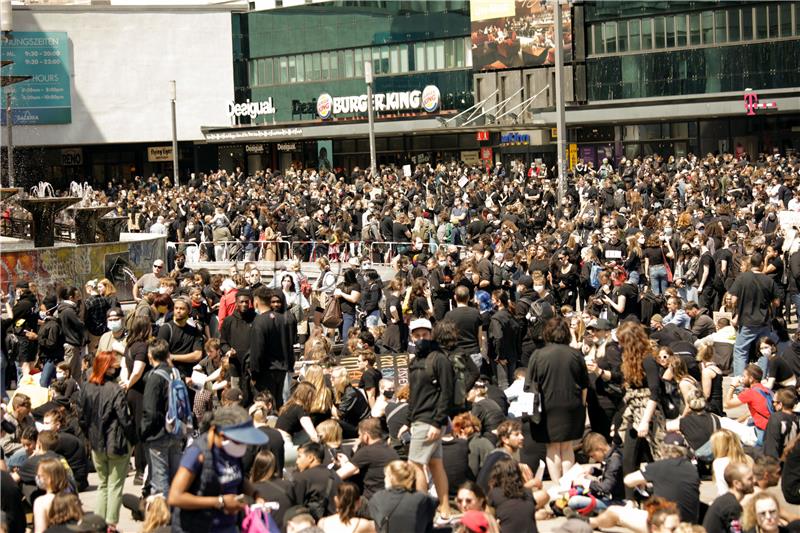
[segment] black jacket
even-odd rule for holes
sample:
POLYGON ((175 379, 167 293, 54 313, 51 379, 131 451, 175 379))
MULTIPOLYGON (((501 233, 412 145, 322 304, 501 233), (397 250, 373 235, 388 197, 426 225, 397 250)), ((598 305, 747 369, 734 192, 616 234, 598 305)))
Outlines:
POLYGON ((235 377, 241 377, 243 368, 249 364, 252 324, 255 317, 254 313, 244 316, 237 310, 233 314, 226 317, 222 324, 220 334, 221 350, 223 354, 227 353, 230 349, 235 349, 236 355, 230 359, 231 369, 231 375, 235 377))
POLYGON ((64 345, 65 341, 59 321, 53 317, 48 316, 40 327, 37 334, 38 336, 39 354, 42 359, 54 362, 60 362, 64 357, 64 345))
POLYGON ((410 492, 396 488, 379 491, 369 499, 369 513, 376 525, 378 531, 389 533, 401 533, 412 531, 419 533, 428 533, 433 531, 433 521, 436 511, 436 500, 429 495, 418 492, 410 492))
POLYGON ((413 360, 409 365, 409 380, 410 390, 409 399, 408 422, 422 422, 443 428, 447 423, 449 410, 453 402, 454 382, 454 371, 449 359, 441 350, 437 343, 429 341, 429 346, 422 346, 417 342, 417 352, 413 360))
POLYGON ((142 412, 142 418, 138 437, 144 442, 156 440, 168 434, 165 427, 165 421, 168 404, 169 382, 161 376, 155 375, 154 370, 162 369, 170 374, 172 368, 166 363, 161 363, 145 375, 145 385, 142 412))
POLYGON ((336 512, 334 498, 341 480, 335 472, 321 465, 296 473, 293 480, 293 499, 296 504, 308 507, 315 520, 336 512))
POLYGON ((64 457, 69 465, 74 477, 79 491, 87 490, 88 486, 88 465, 86 449, 84 445, 84 441, 73 435, 61 429, 58 435, 58 440, 53 450, 56 453, 64 457))
POLYGON ((621 452, 617 446, 613 446, 607 454, 597 472, 592 473, 599 478, 590 482, 590 489, 593 495, 605 500, 615 500, 620 501, 624 499, 625 495, 625 489, 623 481, 622 456, 621 452))
POLYGON ((263 372, 272 371, 288 371, 294 368, 294 347, 297 337, 297 322, 292 314, 268 311, 254 318, 251 333, 250 358, 250 367, 254 377, 263 372))
POLYGON ((129 450, 129 446, 137 442, 134 423, 130 413, 124 390, 115 382, 106 381, 102 386, 89 382, 83 387, 79 403, 80 407, 80 424, 94 451, 111 455, 126 455, 129 450))
POLYGON ((515 363, 519 361, 520 333, 520 329, 519 322, 513 317, 509 311, 505 309, 501 309, 491 316, 488 334, 493 350, 493 357, 515 363))
POLYGON ((62 302, 58 305, 57 314, 65 340, 66 344, 79 347, 84 345, 86 338, 86 328, 84 324, 80 319, 77 313, 77 306, 72 303, 62 302))

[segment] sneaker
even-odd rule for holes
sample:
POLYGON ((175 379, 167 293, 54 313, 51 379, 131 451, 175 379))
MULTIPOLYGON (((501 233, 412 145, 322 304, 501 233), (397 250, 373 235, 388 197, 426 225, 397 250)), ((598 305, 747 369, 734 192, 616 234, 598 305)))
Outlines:
POLYGON ((143 473, 141 473, 137 472, 134 477, 133 484, 137 486, 140 486, 144 484, 144 477, 143 473))

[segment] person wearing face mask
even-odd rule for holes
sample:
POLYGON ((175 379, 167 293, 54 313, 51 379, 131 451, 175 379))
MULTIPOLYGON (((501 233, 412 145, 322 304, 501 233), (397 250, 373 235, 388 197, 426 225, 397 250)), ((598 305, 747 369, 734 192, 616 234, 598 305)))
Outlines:
POLYGON ((93 462, 99 478, 97 506, 95 512, 106 520, 109 525, 116 525, 118 521, 124 483, 127 476, 132 445, 136 443, 137 439, 134 422, 130 413, 124 389, 116 382, 120 372, 120 359, 111 351, 98 352, 94 360, 91 376, 83 389, 79 400, 80 412, 79 422, 91 445, 93 462))
POLYGON ((61 330, 60 322, 53 315, 57 307, 57 297, 53 294, 49 294, 43 300, 40 310, 40 319, 43 321, 36 334, 39 347, 39 359, 42 364, 42 372, 40 378, 40 385, 48 388, 56 374, 56 365, 64 359, 64 336, 61 330))
POLYGON ((232 533, 239 531, 239 512, 245 509, 244 495, 255 497, 255 492, 244 472, 242 460, 249 446, 261 446, 267 444, 268 437, 256 428, 247 412, 240 406, 233 405, 219 408, 214 412, 208 432, 200 435, 185 451, 180 461, 180 467, 172 480, 167 500, 168 505, 175 509, 171 526, 173 532, 201 532, 232 533))
POLYGON ((128 332, 125 327, 124 314, 120 308, 113 308, 108 311, 106 317, 106 326, 108 330, 99 339, 97 353, 106 351, 110 351, 114 352, 116 357, 121 357, 125 352, 128 332))

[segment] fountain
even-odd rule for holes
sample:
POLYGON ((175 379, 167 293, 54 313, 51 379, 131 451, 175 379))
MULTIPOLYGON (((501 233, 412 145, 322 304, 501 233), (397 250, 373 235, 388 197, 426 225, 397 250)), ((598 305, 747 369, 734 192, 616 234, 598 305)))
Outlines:
POLYGON ((3 202, 9 198, 19 193, 21 190, 20 188, 12 187, 2 187, 0 190, 0 202, 3 202))
POLYGON ((127 229, 128 216, 119 215, 112 211, 97 220, 97 226, 99 231, 103 237, 104 242, 119 242, 121 233, 127 229))
POLYGON ((98 220, 107 213, 113 210, 113 206, 95 206, 91 204, 95 193, 92 188, 86 181, 82 184, 72 181, 69 190, 71 196, 80 198, 78 205, 69 209, 74 216, 76 244, 90 244, 96 242, 96 235, 98 224, 98 220))
POLYGON ((52 185, 46 182, 41 182, 30 189, 30 193, 27 197, 14 199, 16 203, 31 214, 31 231, 35 248, 52 247, 54 243, 54 224, 56 214, 69 206, 78 202, 82 198, 76 197, 56 197, 52 185))

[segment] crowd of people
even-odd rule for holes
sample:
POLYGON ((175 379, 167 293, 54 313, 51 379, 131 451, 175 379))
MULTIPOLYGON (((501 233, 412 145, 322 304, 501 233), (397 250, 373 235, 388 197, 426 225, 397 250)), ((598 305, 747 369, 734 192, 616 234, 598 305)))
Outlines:
POLYGON ((2 523, 7 531, 65 531, 117 526, 123 505, 142 523, 141 531, 527 532, 558 515, 568 517, 558 528, 571 532, 620 527, 636 532, 797 532, 800 499, 799 336, 792 337, 790 325, 800 313, 800 239, 791 220, 800 209, 800 160, 776 152, 748 158, 746 154, 633 159, 575 166, 561 200, 550 170, 542 166, 478 169, 459 164, 419 165, 409 177, 385 167, 373 175, 356 169, 347 175, 306 170, 198 174, 180 188, 153 177, 128 184, 108 183, 95 201, 112 203, 131 220, 131 229, 167 234, 168 250, 133 286, 134 303, 124 312, 110 279, 92 280, 85 287, 43 286, 20 280, 3 299, 2 523), (229 271, 213 274, 186 261, 193 245, 204 258, 234 261, 229 271), (93 471, 97 478, 97 505, 88 514, 80 502, 93 471), (713 481, 713 498, 701 500, 702 480, 713 481), (391 264, 391 279, 383 279, 373 264, 391 264), (142 494, 123 495, 128 475, 142 494), (283 263, 260 272, 259 260, 283 263))

